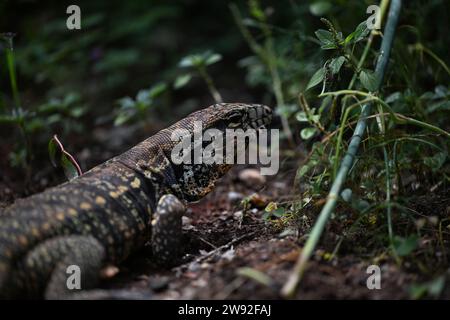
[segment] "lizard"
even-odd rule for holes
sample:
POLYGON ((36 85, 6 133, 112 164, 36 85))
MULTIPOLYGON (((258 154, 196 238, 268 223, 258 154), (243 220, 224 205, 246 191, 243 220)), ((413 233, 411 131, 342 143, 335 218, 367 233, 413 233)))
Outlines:
POLYGON ((171 139, 172 132, 178 128, 193 133, 195 121, 202 121, 203 131, 212 128, 225 132, 228 128, 238 129, 259 128, 271 122, 271 108, 261 104, 219 103, 195 112, 143 141, 125 152, 95 167, 74 179, 24 199, 20 199, 0 212, 0 298, 41 298, 52 299, 76 297, 76 294, 95 290, 98 284, 100 271, 106 264, 119 264, 146 244, 150 244, 153 257, 163 266, 173 265, 180 253, 183 214, 188 203, 197 201, 211 191, 216 183, 233 165, 225 163, 199 164, 174 163, 171 158, 171 152, 176 142, 171 139), (67 286, 67 267, 73 265, 78 266, 81 273, 80 290, 69 290, 67 286))

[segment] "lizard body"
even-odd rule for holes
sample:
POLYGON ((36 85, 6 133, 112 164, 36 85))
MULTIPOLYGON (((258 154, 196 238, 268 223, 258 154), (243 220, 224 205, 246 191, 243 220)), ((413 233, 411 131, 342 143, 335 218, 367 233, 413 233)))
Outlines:
POLYGON ((82 272, 81 289, 86 290, 95 288, 100 270, 106 263, 119 263, 150 241, 154 255, 161 263, 170 265, 175 259, 180 247, 181 223, 185 203, 198 200, 211 191, 215 183, 230 168, 229 164, 174 164, 171 160, 171 152, 176 142, 171 139, 172 132, 177 129, 185 129, 192 133, 194 129, 194 121, 202 121, 203 130, 214 128, 223 131, 228 128, 258 128, 271 122, 271 112, 268 107, 260 105, 222 103, 214 105, 196 112, 149 138, 122 154, 109 160, 71 181, 18 201, 0 213, 0 298, 29 297, 61 298, 74 292, 67 290, 67 266, 77 265, 82 272))

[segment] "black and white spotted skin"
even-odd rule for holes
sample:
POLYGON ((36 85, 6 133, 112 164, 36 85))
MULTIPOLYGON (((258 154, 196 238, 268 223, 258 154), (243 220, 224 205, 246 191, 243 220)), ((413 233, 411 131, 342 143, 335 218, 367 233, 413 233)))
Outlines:
POLYGON ((171 265, 177 260, 181 246, 181 219, 187 202, 196 201, 212 190, 217 180, 229 169, 230 165, 223 164, 186 166, 172 164, 170 155, 175 142, 171 140, 171 132, 179 127, 193 132, 193 121, 202 121, 204 129, 215 128, 222 130, 229 128, 257 128, 271 122, 271 110, 263 105, 231 103, 214 105, 196 112, 154 135, 122 154, 92 169, 76 179, 17 202, 0 213, 0 298, 31 297, 61 298, 82 297, 97 286, 100 269, 109 263, 118 264, 148 243, 152 246, 153 257, 165 265, 171 265), (74 293, 66 288, 67 275, 66 270, 69 265, 78 265, 82 271, 82 291, 74 293))

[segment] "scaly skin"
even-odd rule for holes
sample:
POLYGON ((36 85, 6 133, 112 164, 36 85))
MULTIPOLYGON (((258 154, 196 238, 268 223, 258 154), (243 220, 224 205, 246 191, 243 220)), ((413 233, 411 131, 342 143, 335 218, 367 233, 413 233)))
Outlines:
POLYGON ((185 203, 198 200, 211 191, 218 179, 229 170, 230 165, 220 164, 177 165, 171 162, 170 154, 175 144, 170 138, 174 129, 186 129, 192 133, 194 121, 203 121, 203 130, 214 128, 224 131, 228 127, 245 129, 251 127, 257 128, 270 122, 271 113, 269 108, 261 105, 225 104, 214 105, 196 112, 142 142, 126 152, 92 169, 76 179, 17 202, 0 213, 0 298, 30 297, 63 298, 76 296, 73 290, 67 290, 66 281, 68 276, 66 272, 68 265, 78 265, 81 270, 81 288, 83 293, 97 285, 99 271, 107 263, 118 264, 150 240, 154 256, 163 264, 170 265, 175 261, 180 246, 181 222, 185 203))

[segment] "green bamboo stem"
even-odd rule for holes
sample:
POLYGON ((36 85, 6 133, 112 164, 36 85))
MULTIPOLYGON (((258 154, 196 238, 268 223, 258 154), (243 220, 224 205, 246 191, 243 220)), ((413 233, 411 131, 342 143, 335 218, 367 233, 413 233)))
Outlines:
MULTIPOLYGON (((290 276, 281 291, 281 295, 285 297, 290 297, 294 294, 300 280, 305 270, 308 261, 316 247, 324 228, 336 205, 342 187, 356 155, 359 146, 367 126, 367 118, 371 113, 371 102, 363 106, 358 122, 349 144, 347 152, 343 158, 341 165, 328 195, 327 200, 315 224, 290 276)), ((383 81, 389 59, 390 52, 392 47, 399 16, 401 5, 401 0, 393 0, 390 6, 383 40, 381 46, 380 54, 375 71, 377 78, 377 89, 379 90, 383 81)))

